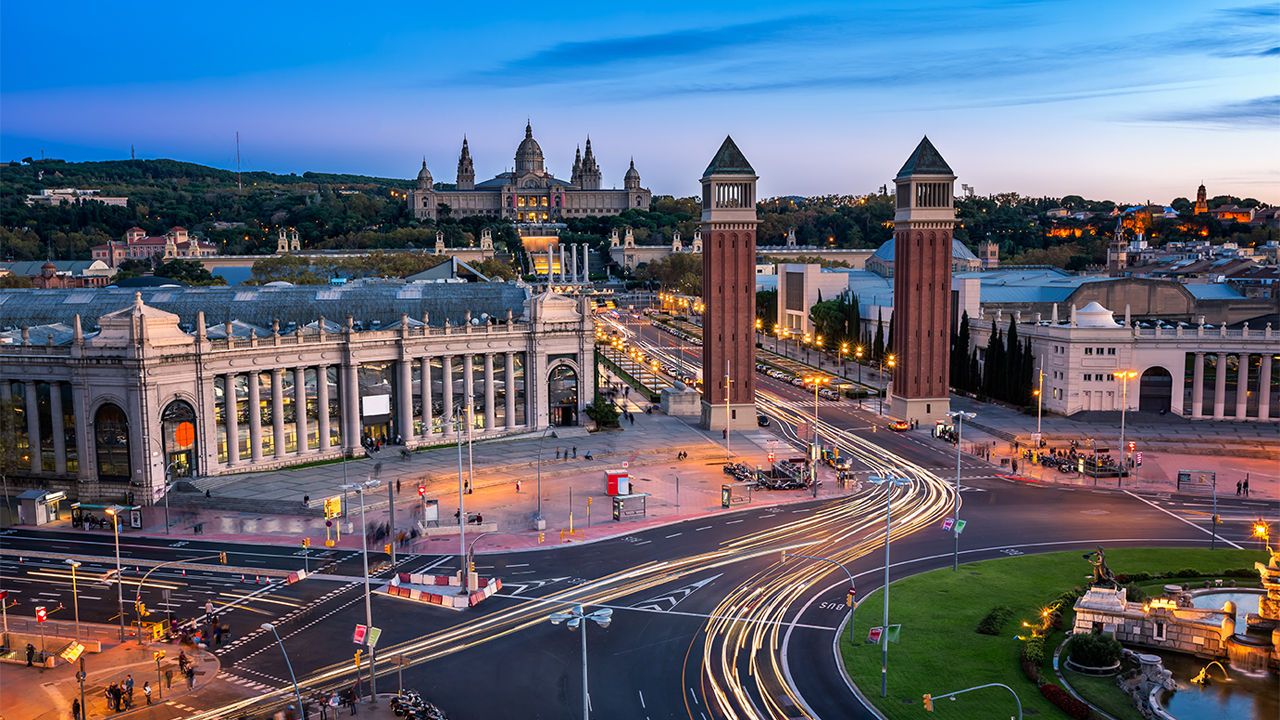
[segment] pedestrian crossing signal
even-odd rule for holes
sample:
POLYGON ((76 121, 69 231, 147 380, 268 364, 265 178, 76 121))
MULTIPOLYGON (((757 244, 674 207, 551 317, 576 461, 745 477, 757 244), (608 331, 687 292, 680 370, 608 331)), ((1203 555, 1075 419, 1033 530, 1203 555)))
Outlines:
POLYGON ((933 706, 933 702, 931 694, 923 694, 923 701, 925 710, 931 712, 934 710, 933 706))

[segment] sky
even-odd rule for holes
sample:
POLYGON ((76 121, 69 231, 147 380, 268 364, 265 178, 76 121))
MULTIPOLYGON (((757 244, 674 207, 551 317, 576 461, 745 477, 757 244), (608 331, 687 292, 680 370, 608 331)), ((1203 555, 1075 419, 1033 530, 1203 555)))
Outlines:
POLYGON ((620 186, 631 158, 654 194, 698 195, 698 178, 726 135, 731 135, 760 176, 758 196, 864 194, 889 182, 925 134, 973 192, 1158 202, 1192 196, 1202 181, 1210 192, 1280 203, 1280 2, 1028 0, 909 2, 731 2, 559 3, 337 2, 104 2, 0 0, 0 160, 53 157, 74 161, 165 157, 235 170, 238 132, 241 168, 282 173, 310 171, 413 178, 425 159, 436 181, 453 182, 461 143, 467 137, 479 181, 509 169, 529 121, 552 174, 568 179, 575 150, 590 136, 607 187, 620 186))

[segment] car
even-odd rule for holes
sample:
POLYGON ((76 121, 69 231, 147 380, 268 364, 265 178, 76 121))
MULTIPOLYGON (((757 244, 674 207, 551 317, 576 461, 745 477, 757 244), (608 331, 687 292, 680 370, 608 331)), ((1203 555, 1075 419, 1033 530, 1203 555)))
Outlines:
POLYGON ((768 427, 770 424, 770 419, 765 415, 761 414, 757 416, 757 423, 759 427, 768 427))
POLYGON ((910 429, 910 424, 905 421, 895 421, 890 425, 890 429, 896 432, 904 432, 910 429))

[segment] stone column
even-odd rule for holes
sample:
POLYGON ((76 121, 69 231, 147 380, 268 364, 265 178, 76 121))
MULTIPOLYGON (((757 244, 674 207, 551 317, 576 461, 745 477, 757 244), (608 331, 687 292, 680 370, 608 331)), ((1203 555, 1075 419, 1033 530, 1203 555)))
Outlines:
POLYGON ((564 244, 559 244, 560 270, 559 279, 562 284, 565 282, 566 266, 566 254, 564 244))
POLYGON ((553 269, 554 247, 549 243, 547 248, 548 255, 547 259, 548 263, 548 283, 550 284, 554 282, 553 269))
POLYGON ((1237 384, 1235 408, 1235 420, 1241 420, 1245 419, 1247 412, 1248 379, 1249 369, 1250 354, 1241 352, 1237 355, 1238 359, 1237 384))
POLYGON ((1270 387, 1272 367, 1272 352, 1264 352, 1261 356, 1261 363, 1259 377, 1259 385, 1260 395, 1258 409, 1258 418, 1265 421, 1269 419, 1270 407, 1270 387))
POLYGON ((433 399, 432 394, 430 357, 424 355, 421 359, 421 396, 422 408, 423 438, 430 437, 432 424, 432 405, 433 399))
POLYGON ((505 369, 504 379, 505 385, 505 395, 504 393, 506 428, 511 431, 516 427, 515 422, 515 393, 514 372, 514 354, 510 352, 504 353, 505 369))
POLYGON ((1205 353, 1201 352, 1195 352, 1194 357, 1192 397, 1192 418, 1203 418, 1204 367, 1205 353))
POLYGON ((62 403, 61 382, 50 382, 51 404, 51 421, 55 459, 55 472, 59 475, 66 475, 66 457, 64 420, 62 403))
POLYGON ((293 369, 295 391, 294 398, 297 438, 298 436, 297 455, 305 455, 309 450, 308 436, 309 432, 309 421, 307 415, 307 405, 306 368, 301 366, 293 369))
POLYGON ((483 360, 485 408, 484 412, 486 433, 496 431, 494 401, 495 397, 494 386, 494 380, 493 353, 486 353, 483 360))
POLYGON ((582 272, 581 276, 583 284, 589 282, 589 246, 585 245, 583 246, 582 261, 582 272))
POLYGON ((453 419, 454 402, 452 380, 452 355, 443 355, 442 360, 442 381, 443 399, 442 403, 443 435, 447 438, 451 432, 450 425, 453 419))
POLYGON ((1217 352, 1216 358, 1215 394, 1213 408, 1213 419, 1223 419, 1225 416, 1225 390, 1228 360, 1228 355, 1224 352, 1217 352))
POLYGON ((41 450, 38 401, 35 382, 24 382, 24 394, 26 407, 28 434, 28 446, 30 457, 30 470, 34 473, 41 473, 41 450))
POLYGON ((330 437, 329 402, 328 365, 320 365, 316 367, 317 381, 318 421, 319 450, 324 451, 330 449, 330 437))
POLYGON ((251 461, 256 463, 262 460, 261 433, 260 392, 259 384, 260 371, 254 370, 248 374, 248 403, 250 432, 249 437, 251 448, 251 461))
POLYGON ((238 430, 238 406, 236 386, 236 373, 226 373, 224 377, 224 408, 226 412, 226 425, 228 456, 228 466, 234 466, 239 464, 238 430))
POLYGON ((280 459, 284 457, 285 451, 283 397, 283 369, 277 367, 271 371, 272 383, 271 395, 274 444, 274 457, 280 459))
POLYGON ((414 437, 412 412, 413 408, 411 368, 412 359, 406 358, 397 361, 398 379, 398 426, 397 432, 407 444, 414 437))
POLYGON ((344 393, 346 400, 343 404, 343 415, 348 428, 344 435, 345 440, 344 445, 348 448, 353 448, 359 447, 362 439, 361 424, 360 393, 358 383, 358 370, 354 364, 344 364, 343 371, 345 388, 344 393))
POLYGON ((471 433, 473 422, 473 410, 475 393, 474 390, 474 376, 472 370, 473 358, 473 354, 467 353, 462 356, 463 361, 464 399, 464 408, 462 418, 467 422, 467 432, 471 433))
POLYGON ((570 246, 571 254, 571 275, 572 281, 576 283, 578 279, 579 264, 578 263, 578 244, 574 244, 570 246))

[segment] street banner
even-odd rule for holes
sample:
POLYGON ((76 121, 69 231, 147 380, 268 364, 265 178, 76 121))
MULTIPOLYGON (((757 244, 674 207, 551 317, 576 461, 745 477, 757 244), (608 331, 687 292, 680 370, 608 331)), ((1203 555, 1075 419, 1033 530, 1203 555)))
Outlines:
POLYGON ((888 628, 888 632, 887 641, 896 643, 899 642, 899 639, 901 627, 900 625, 890 625, 888 628))
POLYGON ((368 646, 372 648, 376 647, 381 633, 382 632, 380 628, 370 627, 368 633, 368 646))
POLYGON ((357 624, 353 634, 353 644, 364 644, 367 632, 367 629, 365 625, 357 624))
POLYGON ((77 643, 73 643, 59 654, 68 662, 75 662, 83 652, 85 648, 84 644, 77 643))
POLYGON ((954 524, 954 518, 945 518, 943 521, 942 528, 945 532, 951 530, 954 524))
POLYGON ((867 644, 877 644, 880 642, 883 630, 883 627, 873 627, 869 629, 867 644))
POLYGON ((961 520, 955 525, 955 531, 957 535, 963 532, 967 521, 961 520))

